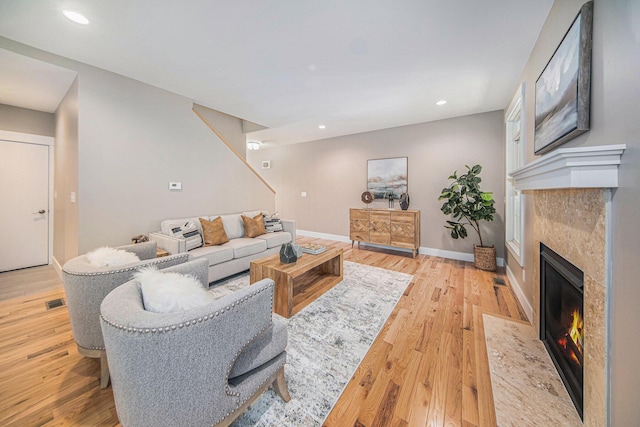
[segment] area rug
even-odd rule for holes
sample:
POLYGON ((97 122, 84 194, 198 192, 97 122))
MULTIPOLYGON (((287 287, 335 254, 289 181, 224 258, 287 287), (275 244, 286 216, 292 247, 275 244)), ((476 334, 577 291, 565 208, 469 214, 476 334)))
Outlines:
MULTIPOLYGON (((350 262, 344 262, 344 280, 291 318, 287 319, 289 338, 287 349, 288 354, 285 375, 292 401, 285 403, 270 389, 242 416, 231 425, 236 427, 255 426, 321 426, 411 280, 411 275, 350 262)), ((210 291, 217 295, 224 295, 249 285, 249 275, 245 274, 213 285, 210 291)))
POLYGON ((580 418, 545 348, 531 325, 512 321, 485 314, 483 320, 498 427, 574 426, 578 427, 583 426, 580 418))

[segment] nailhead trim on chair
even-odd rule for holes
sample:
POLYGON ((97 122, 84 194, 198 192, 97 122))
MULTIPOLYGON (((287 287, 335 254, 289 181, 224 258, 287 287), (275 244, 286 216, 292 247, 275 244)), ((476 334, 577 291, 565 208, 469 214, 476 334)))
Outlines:
MULTIPOLYGON (((230 387, 228 382, 230 373, 237 359, 242 352, 271 326, 273 322, 271 321, 269 325, 262 330, 251 338, 236 354, 232 360, 227 370, 226 378, 225 391, 226 395, 232 396, 239 397, 240 393, 235 392, 231 391, 230 387)), ((263 382, 248 395, 252 396, 255 391, 261 387, 265 383, 263 382)), ((241 402, 235 407, 234 411, 238 409, 247 399, 241 402)), ((273 307, 273 293, 272 293, 270 306, 273 307)), ((229 416, 230 412, 226 415, 229 416)))
MULTIPOLYGON (((113 327, 127 332, 138 333, 161 333, 168 332, 171 330, 175 330, 177 327, 181 329, 195 324, 201 321, 196 319, 184 322, 177 325, 173 325, 159 328, 136 328, 120 325, 107 319, 101 314, 101 318, 109 325, 113 327)), ((220 315, 224 314, 225 310, 229 310, 237 304, 234 301, 234 303, 217 311, 213 314, 206 315, 200 319, 204 321, 217 317, 220 315)), ((266 290, 268 288, 263 288, 241 299, 237 303, 243 302, 253 297, 266 290)))
POLYGON ((90 350, 105 350, 105 347, 83 347, 90 350))
MULTIPOLYGON (((160 333, 174 331, 176 327, 180 328, 212 319, 220 315, 234 307, 266 290, 268 288, 263 288, 251 294, 250 294, 212 314, 206 315, 203 317, 175 325, 168 326, 161 328, 148 328, 142 329, 123 326, 110 321, 101 315, 101 318, 109 325, 113 327, 127 332, 138 333, 160 333)), ((237 359, 244 349, 247 347, 267 330, 271 324, 255 335, 237 352, 227 370, 227 381, 225 385, 225 391, 227 395, 232 396, 239 397, 240 393, 231 391, 228 381, 229 375, 237 359)), ((231 415, 231 413, 239 408, 261 387, 269 380, 265 380, 251 391, 246 399, 238 403, 232 412, 228 412, 224 417, 216 421, 212 426, 214 426, 227 417, 231 415)), ((285 362, 278 366, 276 371, 283 367, 285 362)), ((273 293, 271 299, 271 306, 273 306, 273 293)))
POLYGON ((239 393, 231 391, 228 382, 230 373, 237 359, 242 352, 252 343, 260 336, 266 332, 272 324, 270 321, 270 324, 264 328, 250 339, 235 355, 232 360, 230 365, 228 367, 226 375, 227 381, 225 385, 225 391, 227 395, 239 397, 240 395, 239 393))
MULTIPOLYGON (((223 417, 219 419, 213 424, 212 423, 212 427, 214 427, 220 422, 230 415, 233 412, 239 408, 251 398, 255 392, 263 386, 269 379, 267 379, 260 384, 256 387, 249 393, 247 398, 237 404, 233 411, 229 412, 223 417)), ((276 372, 284 366, 286 362, 281 364, 277 366, 276 372)))
MULTIPOLYGON (((109 274, 120 273, 130 271, 135 271, 142 266, 138 265, 137 266, 124 269, 116 270, 111 270, 107 272, 80 273, 74 272, 70 272, 64 269, 64 272, 70 275, 77 276, 96 276, 109 274)), ((172 260, 183 258, 188 259, 189 254, 179 254, 169 259, 167 258, 161 258, 144 264, 145 267, 151 265, 158 265, 166 262, 172 260)), ((93 350, 105 350, 105 346, 101 347, 85 347, 86 349, 93 350)))
MULTIPOLYGON (((102 275, 134 271, 142 266, 138 265, 136 266, 130 267, 118 270, 111 270, 103 272, 94 272, 86 273, 63 270, 66 274, 77 276, 98 276, 102 275)), ((150 266, 157 265, 170 261, 181 258, 188 259, 189 255, 188 253, 174 255, 169 258, 165 257, 156 259, 155 261, 151 261, 144 264, 144 267, 150 266)), ((142 260, 139 262, 146 261, 147 260, 142 260)))

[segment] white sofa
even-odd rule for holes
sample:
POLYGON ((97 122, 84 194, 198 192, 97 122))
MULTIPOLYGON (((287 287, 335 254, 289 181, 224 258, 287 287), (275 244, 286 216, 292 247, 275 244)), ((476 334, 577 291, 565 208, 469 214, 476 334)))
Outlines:
POLYGON ((149 233, 149 240, 157 243, 158 248, 164 249, 172 255, 187 252, 195 258, 206 258, 209 264, 208 277, 209 283, 249 269, 251 261, 260 258, 279 252, 281 245, 285 243, 295 243, 295 221, 289 220, 281 220, 284 231, 264 234, 253 238, 246 238, 241 215, 252 218, 263 211, 254 211, 233 214, 207 215, 163 220, 160 225, 161 231, 149 233), (199 219, 202 218, 211 221, 220 216, 229 242, 215 246, 204 246, 188 250, 188 241, 183 237, 174 237, 176 227, 183 227, 186 223, 194 224, 201 236, 203 231, 199 219))

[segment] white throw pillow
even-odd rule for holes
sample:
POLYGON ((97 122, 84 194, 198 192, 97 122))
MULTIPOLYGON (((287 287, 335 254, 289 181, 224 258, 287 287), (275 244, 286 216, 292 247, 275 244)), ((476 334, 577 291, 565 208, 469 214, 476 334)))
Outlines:
POLYGON ((132 276, 140 283, 143 297, 143 301, 145 310, 157 313, 167 313, 183 311, 208 304, 213 299, 195 277, 174 272, 162 272, 152 267, 141 269, 132 276))
POLYGON ((139 257, 134 253, 121 249, 117 249, 109 247, 102 247, 89 252, 86 256, 89 263, 96 267, 117 266, 134 263, 140 261, 139 257))

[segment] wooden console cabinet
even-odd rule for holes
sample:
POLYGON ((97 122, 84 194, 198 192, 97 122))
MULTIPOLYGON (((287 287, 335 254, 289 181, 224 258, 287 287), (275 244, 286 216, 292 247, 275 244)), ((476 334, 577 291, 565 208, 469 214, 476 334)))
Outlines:
POLYGON ((412 250, 413 258, 417 254, 420 244, 420 211, 416 210, 368 209, 350 209, 350 237, 353 247, 354 241, 384 245, 412 250))

